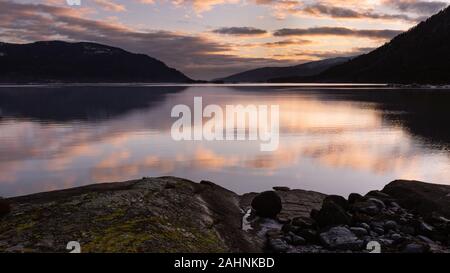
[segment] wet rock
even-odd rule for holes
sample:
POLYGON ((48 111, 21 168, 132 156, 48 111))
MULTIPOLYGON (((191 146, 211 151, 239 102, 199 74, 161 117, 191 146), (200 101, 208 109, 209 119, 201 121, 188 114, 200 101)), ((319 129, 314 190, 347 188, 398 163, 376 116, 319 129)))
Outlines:
POLYGON ((380 212, 380 208, 375 204, 373 202, 366 201, 362 202, 354 203, 352 207, 353 211, 363 213, 368 215, 373 216, 379 213, 380 212))
POLYGON ((380 227, 376 227, 372 230, 379 235, 383 235, 385 232, 386 231, 382 228, 380 227))
POLYGON ((300 236, 306 240, 307 242, 312 243, 316 243, 318 240, 318 234, 316 230, 312 229, 300 229, 296 231, 296 234, 300 236))
POLYGON ((356 236, 361 237, 368 235, 368 231, 364 228, 360 227, 351 227, 350 229, 356 236))
POLYGON ((278 191, 286 192, 291 190, 290 189, 289 187, 285 187, 280 186, 276 187, 273 187, 273 190, 278 191))
POLYGON ((370 226, 366 223, 361 223, 357 224, 357 226, 365 229, 368 231, 370 230, 370 226))
POLYGON ((389 247, 393 245, 394 241, 389 239, 383 238, 379 239, 378 238, 378 242, 384 247, 389 247))
POLYGON ((429 235, 433 233, 434 231, 434 227, 422 221, 418 223, 418 229, 419 233, 425 235, 429 235))
POLYGON ((395 233, 391 235, 391 239, 395 241, 393 242, 400 242, 404 239, 403 238, 400 234, 396 233, 395 233))
POLYGON ((407 245, 406 245, 404 249, 403 248, 403 253, 425 253, 427 249, 426 248, 424 245, 415 243, 411 243, 407 245))
POLYGON ((357 202, 364 201, 364 197, 360 194, 356 193, 351 193, 348 198, 348 202, 351 204, 353 204, 357 202))
POLYGON ((0 198, 0 218, 10 213, 11 209, 10 204, 5 200, 0 198))
POLYGON ((276 192, 272 191, 267 191, 257 195, 253 200, 251 204, 252 208, 255 210, 257 215, 261 217, 270 218, 276 218, 277 214, 281 213, 282 207, 281 199, 276 192))
POLYGON ((384 202, 376 198, 369 198, 368 201, 375 204, 381 211, 383 209, 386 208, 386 206, 384 202))
POLYGON ((384 224, 384 228, 387 230, 393 230, 397 229, 397 225, 398 226, 396 222, 392 220, 388 220, 390 221, 386 221, 384 224))
POLYGON ((363 245, 363 241, 357 238, 357 236, 348 229, 344 227, 334 227, 328 231, 320 234, 320 239, 323 244, 329 249, 348 250, 360 250, 363 245))
POLYGON ((320 227, 336 226, 341 225, 350 225, 351 221, 351 217, 347 213, 342 207, 333 201, 329 200, 325 200, 320 211, 317 214, 314 219, 320 227))
POLYGON ((295 246, 304 245, 306 244, 306 240, 303 237, 293 234, 291 236, 291 244, 295 246))
POLYGON ((285 253, 289 248, 288 244, 283 240, 281 239, 270 239, 269 242, 269 246, 274 252, 279 253, 285 253))
POLYGON ((315 226, 315 222, 313 219, 304 217, 297 217, 291 220, 293 221, 291 222, 293 226, 296 226, 303 229, 314 228, 315 226))
POLYGON ((430 244, 434 244, 435 242, 429 238, 425 236, 421 235, 417 236, 417 238, 426 243, 430 244))

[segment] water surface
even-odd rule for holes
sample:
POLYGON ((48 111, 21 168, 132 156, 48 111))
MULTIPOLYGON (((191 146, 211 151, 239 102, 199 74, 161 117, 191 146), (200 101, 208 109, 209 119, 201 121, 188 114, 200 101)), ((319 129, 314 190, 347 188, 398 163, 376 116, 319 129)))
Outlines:
POLYGON ((354 192, 364 193, 373 189, 380 189, 393 179, 413 179, 450 185, 450 114, 450 91, 426 89, 394 89, 383 87, 355 86, 258 86, 172 86, 157 86, 144 86, 0 87, 0 196, 14 196, 96 183, 128 180, 149 176, 173 175, 198 181, 209 180, 239 193, 266 190, 279 185, 344 195, 354 192), (259 142, 251 141, 216 142, 201 141, 177 142, 171 139, 170 128, 175 119, 170 117, 171 108, 177 104, 192 105, 194 96, 202 96, 204 104, 217 104, 223 106, 230 104, 280 105, 280 148, 273 152, 261 152, 259 142))

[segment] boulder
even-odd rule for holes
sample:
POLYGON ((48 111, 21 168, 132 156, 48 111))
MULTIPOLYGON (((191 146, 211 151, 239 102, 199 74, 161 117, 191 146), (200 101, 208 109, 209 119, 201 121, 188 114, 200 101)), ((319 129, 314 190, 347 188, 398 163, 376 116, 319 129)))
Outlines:
POLYGON ((377 214, 381 211, 380 207, 376 204, 372 202, 368 201, 364 201, 362 202, 358 202, 352 205, 352 210, 356 212, 363 213, 368 215, 373 216, 377 214))
POLYGON ((404 208, 415 211, 426 219, 432 217, 433 213, 437 213, 445 217, 450 219, 450 185, 439 185, 426 183, 415 181, 411 181, 397 180, 385 186, 382 192, 388 194, 397 200, 398 203, 404 208))
POLYGON ((257 215, 261 217, 270 218, 275 218, 281 212, 282 208, 282 204, 281 199, 276 192, 272 191, 267 191, 257 195, 252 201, 251 206, 255 210, 257 215))
POLYGON ((365 198, 361 195, 357 193, 351 193, 348 198, 348 200, 349 204, 353 204, 357 202, 363 201, 364 199, 365 198))
POLYGON ((330 249, 345 250, 361 250, 363 246, 363 241, 358 238, 355 234, 348 229, 344 227, 333 227, 328 231, 320 234, 319 236, 321 241, 326 247, 330 249))
POLYGON ((281 239, 270 239, 269 242, 269 246, 274 252, 279 253, 285 253, 289 248, 288 244, 283 240, 281 239))
POLYGON ((329 202, 331 201, 335 203, 341 207, 345 210, 348 210, 349 208, 349 204, 347 200, 344 197, 336 195, 328 195, 324 200, 324 204, 325 202, 329 202))
POLYGON ((317 223, 319 227, 323 227, 343 225, 351 225, 351 218, 345 210, 341 206, 330 200, 325 200, 320 211, 316 214, 314 219, 317 223))

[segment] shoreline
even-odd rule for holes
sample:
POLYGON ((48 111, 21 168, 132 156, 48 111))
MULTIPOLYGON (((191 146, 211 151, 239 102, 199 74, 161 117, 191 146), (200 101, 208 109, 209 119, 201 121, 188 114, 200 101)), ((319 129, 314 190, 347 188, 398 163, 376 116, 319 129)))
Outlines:
POLYGON ((258 193, 237 194, 208 181, 197 183, 185 179, 173 177, 159 177, 113 183, 97 184, 74 188, 3 199, 11 206, 11 212, 0 217, 0 252, 68 252, 65 247, 69 241, 79 241, 83 252, 187 252, 250 253, 271 252, 308 253, 337 252, 366 252, 367 241, 379 241, 386 252, 449 252, 450 210, 450 186, 430 184, 413 181, 393 181, 380 191, 371 191, 365 196, 353 194, 348 198, 308 191, 277 187, 268 194, 258 193), (279 205, 280 209, 274 215, 261 217, 263 209, 272 209, 279 205), (254 201, 259 198, 263 207, 254 201))

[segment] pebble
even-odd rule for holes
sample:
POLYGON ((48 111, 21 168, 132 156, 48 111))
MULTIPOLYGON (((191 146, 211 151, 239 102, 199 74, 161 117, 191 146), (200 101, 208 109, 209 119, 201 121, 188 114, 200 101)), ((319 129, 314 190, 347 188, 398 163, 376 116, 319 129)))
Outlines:
POLYGON ((388 230, 393 230, 397 228, 397 223, 395 221, 391 220, 390 221, 386 221, 384 225, 384 228, 388 230))
POLYGON ((363 241, 359 239, 348 229, 344 227, 333 227, 328 231, 320 234, 320 239, 325 246, 331 249, 348 250, 360 250, 363 245, 363 241))
POLYGON ((356 236, 360 237, 368 235, 368 233, 367 229, 360 227, 351 227, 350 229, 356 236))
POLYGON ((375 232, 379 235, 383 235, 385 232, 386 231, 382 228, 380 227, 376 227, 373 229, 374 231, 375 232))
POLYGON ((424 253, 425 251, 425 247, 422 245, 415 243, 411 243, 407 245, 406 246, 403 250, 404 253, 424 253))
POLYGON ((269 239, 269 244, 272 249, 273 250, 278 253, 285 253, 289 248, 288 244, 283 240, 281 239, 271 239, 270 241, 269 239))

